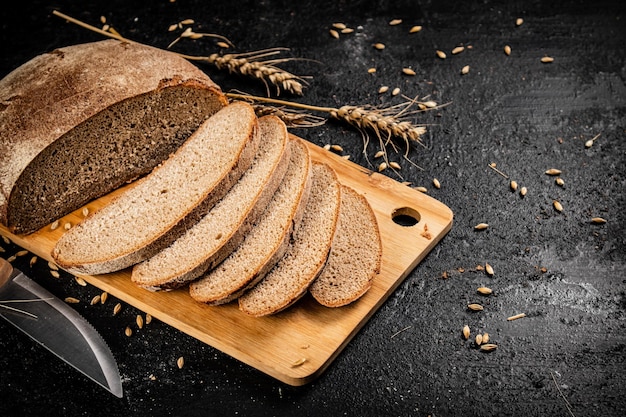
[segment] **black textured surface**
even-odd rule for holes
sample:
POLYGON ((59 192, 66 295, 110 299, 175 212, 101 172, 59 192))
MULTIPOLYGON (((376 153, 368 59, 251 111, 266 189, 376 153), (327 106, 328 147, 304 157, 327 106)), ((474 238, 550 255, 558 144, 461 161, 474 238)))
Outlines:
MULTIPOLYGON (((424 147, 416 147, 409 155, 423 170, 403 164, 403 179, 425 187, 455 212, 455 223, 449 234, 411 274, 317 381, 300 388, 287 386, 162 323, 154 322, 126 338, 123 328, 133 326, 137 311, 126 304, 120 315, 112 317, 113 298, 104 305, 90 306, 89 301, 100 290, 80 287, 70 277, 52 278, 43 262, 30 269, 27 255, 15 263, 59 297, 76 296, 83 301, 75 307, 101 332, 118 360, 126 397, 117 400, 2 321, 0 325, 0 415, 145 415, 328 415, 453 416, 625 415, 626 351, 626 244, 623 188, 626 184, 626 63, 624 51, 626 10, 623 2, 424 1, 210 2, 194 1, 110 2, 17 2, 0 21, 0 76, 36 55, 70 44, 103 38, 51 15, 53 8, 100 27, 100 15, 126 37, 163 48, 175 37, 166 28, 182 19, 194 18, 196 31, 226 35, 240 52, 280 46, 292 48, 286 55, 307 59, 283 64, 285 68, 313 77, 302 98, 284 97, 316 105, 368 104, 382 106, 400 102, 402 98, 376 92, 380 86, 400 87, 406 96, 428 96, 447 107, 420 115, 414 120, 429 124, 424 147), (489 333, 499 349, 489 354, 479 352, 471 342, 460 338, 463 325, 489 333), (491 162, 529 191, 524 198, 509 190, 508 181, 488 166, 491 162), (334 40, 328 32, 333 22, 343 22, 357 31, 334 40), (566 185, 559 188, 544 170, 559 167, 566 185), (472 314, 466 309, 467 302, 482 302, 486 310, 472 314), (496 269, 493 278, 474 268, 487 262, 496 269), (490 298, 475 294, 481 284, 496 291, 490 298), (505 318, 522 311, 529 317, 509 323, 505 318), (450 52, 457 44, 473 47, 453 56, 450 52), (595 215, 609 220, 601 226, 589 223, 595 215), (483 221, 491 226, 477 233, 472 227, 483 221), (402 66, 416 70, 416 76, 401 75, 402 66), (565 208, 560 214, 551 205, 556 198, 565 208), (448 59, 437 59, 435 49, 447 51, 448 59), (375 41, 387 44, 382 52, 371 47, 375 41), (553 64, 540 63, 543 55, 555 57, 553 64), (420 33, 408 34, 412 25, 423 25, 420 33), (178 370, 176 359, 183 355, 186 365, 178 370), (502 53, 505 43, 513 48, 510 57, 502 53), (387 24, 393 18, 404 19, 398 27, 387 24), (600 133, 591 149, 583 144, 600 133), (459 73, 464 65, 471 65, 468 75, 459 73), (442 183, 440 190, 432 186, 433 177, 442 183), (525 22, 516 28, 518 16, 525 22)), ((340 143, 356 162, 366 166, 360 134, 344 125, 329 122, 326 126, 293 132, 318 144, 340 143)), ((264 95, 264 85, 201 67, 226 90, 237 89, 264 95)), ((199 55, 216 51, 213 40, 179 42, 176 49, 199 55)), ((1 242, 5 259, 19 249, 1 242)), ((370 160, 378 148, 370 146, 370 160)))

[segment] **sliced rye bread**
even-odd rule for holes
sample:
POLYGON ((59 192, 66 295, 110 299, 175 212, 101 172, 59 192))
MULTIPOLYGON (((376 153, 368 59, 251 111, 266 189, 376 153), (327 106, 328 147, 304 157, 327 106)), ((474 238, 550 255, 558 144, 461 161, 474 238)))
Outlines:
POLYGON ((250 231, 241 245, 222 262, 199 279, 191 283, 189 287, 191 297, 197 301, 213 305, 223 304, 238 298, 242 293, 262 279, 265 275, 284 254, 301 221, 311 185, 311 162, 308 149, 300 139, 292 138, 289 143, 291 150, 291 158, 284 178, 262 216, 250 231))
POLYGON ((0 191, 0 222, 17 234, 31 233, 130 181, 148 173, 172 153, 211 115, 227 104, 227 100, 217 85, 197 67, 175 53, 144 45, 113 40, 105 40, 65 47, 37 56, 20 66, 0 80, 0 191))
POLYGON ((59 266, 73 273, 82 274, 100 274, 123 269, 148 258, 169 245, 185 231, 191 227, 218 201, 223 197, 251 164, 259 144, 258 123, 254 110, 249 104, 239 102, 228 105, 206 120, 173 155, 127 191, 68 231, 61 237, 52 250, 52 257, 59 266))
POLYGON ((301 223, 286 253, 261 281, 239 298, 239 309, 249 315, 258 317, 276 313, 290 306, 306 293, 309 286, 318 275, 327 261, 339 214, 340 202, 340 186, 335 172, 328 165, 321 163, 314 163, 312 181, 310 193, 301 223))
POLYGON ((132 270, 131 279, 135 284, 152 291, 177 288, 197 278, 226 258, 243 241, 245 236, 263 212, 283 179, 289 163, 288 133, 284 122, 276 116, 264 116, 259 119, 260 144, 252 165, 222 199, 195 225, 169 246, 154 256, 134 266, 132 270))
POLYGON ((373 278, 380 272, 382 252, 382 244, 378 225, 374 212, 365 197, 359 194, 352 188, 342 185, 341 190, 341 205, 339 218, 329 257, 325 267, 309 288, 311 295, 321 304, 328 307, 338 307, 346 305, 361 297, 371 287, 373 278))

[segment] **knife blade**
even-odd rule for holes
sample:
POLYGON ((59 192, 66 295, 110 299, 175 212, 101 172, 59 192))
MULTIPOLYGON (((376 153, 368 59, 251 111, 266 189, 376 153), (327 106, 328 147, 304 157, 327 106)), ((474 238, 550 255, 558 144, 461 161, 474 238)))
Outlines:
POLYGON ((98 332, 76 311, 0 257, 0 316, 67 363, 119 398, 123 396, 122 384, 118 368, 111 351, 98 332))

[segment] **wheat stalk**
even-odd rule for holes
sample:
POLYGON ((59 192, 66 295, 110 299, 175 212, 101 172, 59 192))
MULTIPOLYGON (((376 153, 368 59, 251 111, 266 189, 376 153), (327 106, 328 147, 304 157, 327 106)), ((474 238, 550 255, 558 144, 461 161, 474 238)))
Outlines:
MULTIPOLYGON (((287 58, 268 60, 264 61, 260 59, 278 54, 289 49, 285 48, 274 48, 265 50, 236 54, 221 55, 216 53, 206 56, 200 56, 188 55, 174 52, 186 59, 192 61, 199 61, 208 63, 219 69, 261 80, 269 90, 269 83, 277 87, 277 94, 281 93, 281 89, 297 95, 302 95, 303 89, 306 83, 302 77, 281 69, 276 65, 286 62, 295 60, 295 58, 287 58)), ((130 43, 139 43, 124 37, 112 29, 104 30, 88 24, 64 14, 54 9, 53 14, 72 23, 104 36, 130 43)), ((176 43, 179 39, 186 38, 196 39, 207 36, 223 39, 232 45, 225 37, 215 34, 197 33, 188 28, 169 46, 176 43)))
POLYGON ((278 54, 287 48, 273 48, 273 49, 237 54, 228 54, 222 55, 215 53, 205 57, 199 56, 180 55, 189 60, 206 62, 213 65, 220 70, 227 70, 231 73, 252 77, 263 81, 266 86, 269 96, 269 84, 276 86, 278 95, 281 89, 297 95, 302 95, 304 86, 306 83, 303 78, 281 69, 275 65, 293 60, 290 58, 270 60, 263 61, 262 58, 273 55, 278 54))
POLYGON ((408 154, 411 144, 415 143, 424 146, 421 138, 426 132, 426 125, 414 125, 407 117, 415 113, 444 107, 431 100, 427 101, 419 101, 415 99, 411 99, 399 104, 385 108, 376 108, 369 106, 359 106, 345 105, 338 108, 317 106, 277 99, 237 93, 225 93, 232 100, 242 100, 259 103, 265 103, 324 113, 328 114, 330 118, 346 122, 359 130, 363 136, 363 154, 367 157, 367 149, 370 139, 369 132, 373 132, 379 140, 380 148, 383 153, 385 162, 389 162, 386 150, 389 145, 394 151, 400 152, 392 139, 396 138, 403 139, 405 146, 404 159, 416 166, 413 162, 408 159, 408 154), (415 104, 419 109, 410 111, 415 104))

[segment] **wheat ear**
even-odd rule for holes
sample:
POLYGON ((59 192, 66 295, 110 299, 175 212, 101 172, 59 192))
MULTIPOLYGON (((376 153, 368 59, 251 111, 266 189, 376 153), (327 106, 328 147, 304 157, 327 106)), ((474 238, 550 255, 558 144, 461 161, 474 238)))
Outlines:
POLYGON ((386 162, 388 162, 386 149, 390 145, 397 153, 399 150, 391 139, 396 138, 402 139, 405 144, 404 158, 411 163, 408 157, 410 146, 414 142, 424 147, 421 137, 427 132, 426 125, 415 125, 406 118, 414 113, 444 107, 431 100, 427 101, 419 101, 415 99, 409 99, 405 102, 389 107, 380 109, 367 106, 356 106, 346 105, 338 108, 317 106, 271 98, 261 97, 237 93, 225 93, 229 99, 242 100, 259 103, 265 103, 324 113, 328 114, 330 118, 346 122, 355 127, 363 134, 363 152, 367 159, 366 153, 370 138, 368 132, 373 132, 377 137, 386 162), (419 109, 411 111, 409 110, 414 104, 419 109))
MULTIPOLYGON (((274 48, 265 50, 245 53, 220 55, 216 53, 208 56, 194 56, 174 52, 186 59, 192 61, 199 61, 208 63, 219 69, 261 80, 269 90, 269 84, 275 85, 278 95, 282 90, 301 96, 306 83, 302 77, 280 69, 277 64, 295 60, 294 58, 287 58, 268 60, 264 61, 260 59, 278 54, 287 48, 274 48)), ((53 9, 53 14, 72 23, 104 36, 131 43, 139 43, 124 37, 113 30, 104 30, 88 24, 53 9)), ((223 39, 230 43, 227 39, 219 35, 192 32, 189 28, 182 35, 170 44, 170 46, 182 38, 197 39, 206 36, 223 39)))

